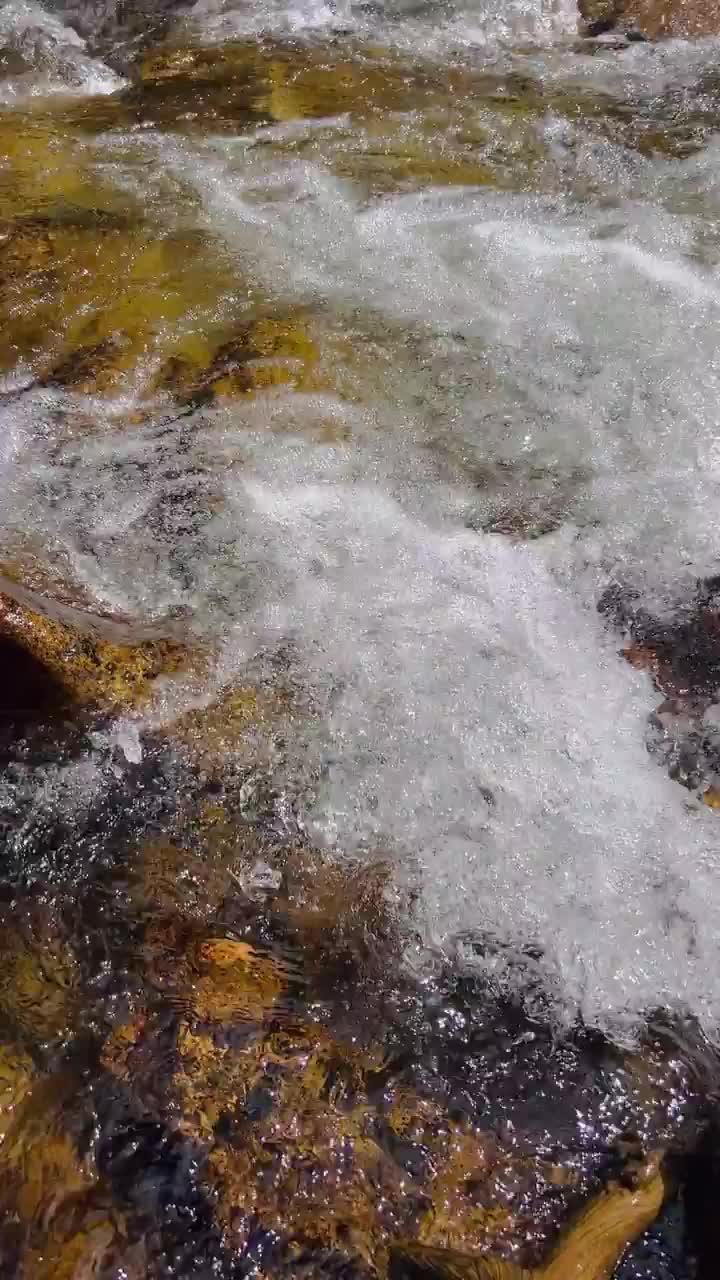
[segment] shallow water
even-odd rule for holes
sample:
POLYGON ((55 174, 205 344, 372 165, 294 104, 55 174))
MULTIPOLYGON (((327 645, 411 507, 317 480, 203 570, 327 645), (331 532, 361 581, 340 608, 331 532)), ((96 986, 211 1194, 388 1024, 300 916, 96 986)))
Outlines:
MULTIPOLYGON (((717 774, 715 604, 698 606, 697 584, 718 574, 718 90, 715 41, 610 47, 578 38, 570 4, 206 4, 147 17, 12 2, 0 24, 0 376, 3 575, 116 624, 127 637, 168 636, 192 650, 191 662, 154 680, 141 704, 129 696, 11 730, 2 741, 7 910, 28 915, 24 946, 39 957, 45 911, 74 970, 47 1017, 20 1019, 15 995, 1 1003, 11 1042, 34 1055, 34 1071, 70 1071, 68 1115, 84 1208, 57 1226, 69 1258, 78 1233, 103 1274, 246 1274, 248 1268, 381 1267, 388 1240, 418 1229, 426 1242, 538 1252, 625 1126, 651 1141, 682 1141, 712 1083, 720 1014, 717 774), (291 1193, 269 1166, 263 1176, 276 1194, 233 1209, 239 1099, 273 1093, 238 1030, 202 937, 244 939, 289 967, 292 1018, 370 1056, 343 1068, 358 1104, 331 1118, 357 1153, 369 1126, 393 1168, 368 1175, 381 1198, 336 1209, 344 1232, 308 1228, 321 1211, 308 1191, 307 1222, 278 1208, 291 1193), (470 1213, 428 1131, 401 1138, 386 1114, 403 1090, 476 1134, 491 1128, 511 1169, 470 1213), (152 1128, 142 1177, 158 1163, 157 1202, 142 1211, 115 1128, 152 1128), (659 631, 709 645, 701 679, 658 674, 659 631), (563 1193, 537 1182, 551 1147, 578 1176, 563 1193), (160 839, 175 848, 160 893, 144 852, 160 839), (656 1092, 634 1079, 626 1054, 664 1062, 656 1092), (421 1205, 442 1193, 460 1217, 423 1228, 421 1205), (381 1099, 370 1046, 393 1044, 381 1099), (509 1203, 514 1218, 492 1234, 488 1205, 509 1203), (127 1026, 135 1065, 114 1057, 127 1026), (671 708, 652 717, 671 685, 671 708), (414 1193, 393 1182, 402 1166, 414 1193)), ((303 1081, 275 1094, 280 1144, 325 1142, 331 1121, 302 1111, 303 1081), (283 1116, 305 1115, 291 1135, 283 1116)), ((685 1276, 675 1213, 622 1275, 685 1276)), ((4 1248, 23 1276, 48 1240, 33 1206, 4 1248)), ((250 1015, 260 1068, 268 1073, 268 1020, 291 1017, 263 986, 250 1015)), ((267 1142, 265 1103, 245 1121, 267 1142)), ((255 1147, 245 1179, 263 1186, 255 1147)))

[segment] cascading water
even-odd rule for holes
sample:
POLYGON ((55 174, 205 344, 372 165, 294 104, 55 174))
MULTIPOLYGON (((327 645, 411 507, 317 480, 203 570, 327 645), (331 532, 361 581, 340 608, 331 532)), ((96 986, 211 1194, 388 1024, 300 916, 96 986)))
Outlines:
MULTIPOLYGON (((201 0, 187 9, 155 4, 145 38, 136 11, 9 3, 0 17, 7 152, 0 175, 4 270, 0 533, 11 578, 121 623, 131 637, 169 633, 199 655, 189 669, 159 677, 144 704, 114 711, 45 761, 29 741, 2 781, 10 865, 23 883, 81 884, 83 866, 52 852, 75 841, 103 880, 132 843, 187 819, 185 795, 220 794, 246 827, 267 791, 261 858, 231 873, 256 903, 288 870, 274 846, 294 842, 320 861, 318 877, 384 875, 381 899, 397 938, 397 983, 425 1008, 460 980, 558 1034, 584 1026, 623 1046, 641 1043, 659 1015, 716 1041, 720 1027, 718 817, 713 811, 716 692, 685 690, 666 712, 659 736, 702 736, 705 774, 684 788, 649 748, 649 721, 660 701, 646 651, 627 662, 628 634, 603 604, 614 592, 626 612, 670 628, 694 609, 699 584, 718 575, 718 119, 715 41, 601 44, 579 39, 570 3, 239 3, 201 0), (205 739, 187 755, 183 727, 240 688, 257 700, 282 685, 282 715, 250 716, 238 738, 224 729, 218 765, 205 739)), ((446 1010, 432 1034, 441 1037, 467 1014, 446 1010)), ((681 1114, 680 1089, 660 1121, 681 1114)), ((197 1274, 176 1258, 173 1275, 197 1274)))

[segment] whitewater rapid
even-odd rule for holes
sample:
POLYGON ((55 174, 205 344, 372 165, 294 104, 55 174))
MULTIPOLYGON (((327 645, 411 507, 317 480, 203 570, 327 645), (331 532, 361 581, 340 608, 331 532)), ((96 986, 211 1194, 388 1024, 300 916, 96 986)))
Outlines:
MULTIPOLYGON (((647 674, 632 670, 596 609, 604 588, 618 581, 656 611, 673 612, 717 566, 720 506, 716 133, 690 156, 644 155, 548 111, 536 124, 550 156, 539 180, 523 188, 436 186, 374 197, 331 163, 349 130, 362 149, 362 127, 340 118, 254 126, 197 138, 154 129, 109 131, 91 142, 104 176, 142 200, 157 224, 201 232, 222 246, 228 265, 228 305, 239 306, 245 277, 259 281, 279 306, 308 308, 323 333, 350 334, 352 394, 274 390, 220 408, 202 407, 171 430, 167 402, 130 434, 116 422, 140 394, 137 370, 113 407, 57 389, 35 388, 3 405, 3 532, 12 543, 28 528, 101 607, 143 623, 173 615, 216 656, 208 694, 251 669, 271 671, 280 651, 313 712, 286 726, 273 777, 309 838, 343 859, 390 862, 409 963, 427 974, 440 962, 480 968, 499 989, 547 1001, 560 1021, 577 1018, 627 1037, 658 1007, 692 1014, 714 1035, 720 1024, 718 819, 664 773, 646 749, 647 718, 659 699, 647 674), (66 437, 58 411, 94 413, 103 430, 66 437), (536 522, 542 536, 526 541, 495 531, 513 516, 536 522), (335 427, 330 444, 312 439, 319 421, 335 427)), ((355 9, 203 5, 190 15, 214 40, 264 30, 353 23, 355 9)), ((539 43, 526 58, 549 79, 559 76, 556 40, 573 26, 565 9, 518 5, 501 19, 539 43)), ((499 13, 465 6, 443 14, 478 51, 499 13)), ((397 8, 376 20, 415 40, 428 13, 397 8)), ((135 737, 179 708, 163 687, 146 721, 131 718, 135 737)), ((632 51, 624 83, 641 92, 654 51, 632 51)), ((472 101, 447 107, 437 131, 468 125, 472 101)), ((687 66, 677 48, 656 58, 671 82, 687 66)), ((601 76, 595 61, 571 53, 572 75, 601 76)), ((177 323, 202 326, 217 318, 195 312, 177 323)), ((355 35, 377 21, 364 9, 355 35)), ((422 57, 442 56, 423 36, 422 57)), ((610 88, 623 73, 608 63, 610 88)))

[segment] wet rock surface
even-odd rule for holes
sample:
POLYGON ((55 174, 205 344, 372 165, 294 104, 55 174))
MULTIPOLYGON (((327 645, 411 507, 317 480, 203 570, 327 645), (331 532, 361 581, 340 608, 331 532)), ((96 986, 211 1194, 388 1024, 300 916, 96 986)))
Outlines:
MULTIPOLYGON (((312 979, 283 958, 281 943, 251 943, 251 917, 240 939, 241 901, 229 879, 224 911, 234 911, 236 935, 212 935, 199 945, 181 914, 147 924, 122 988, 96 986, 87 960, 128 933, 117 912, 94 912, 93 948, 79 941, 78 982, 89 981, 82 1018, 67 1026, 66 1068, 45 1037, 41 1053, 57 1065, 47 1080, 20 1051, 8 1051, 2 1067, 16 1115, 2 1146, 9 1221, 0 1234, 0 1246, 31 1272, 51 1240, 67 1267, 114 1262, 141 1236, 146 1275, 184 1274, 204 1265, 229 1276, 259 1255, 274 1274, 295 1274, 297 1267, 384 1275, 386 1249, 414 1236, 426 1246, 503 1253, 523 1240, 528 1262, 546 1250, 551 1224, 566 1217, 611 1166, 610 1146, 626 1115, 638 1114, 634 1066, 606 1049, 592 1066, 595 1080, 600 1062, 617 1089, 614 1116, 599 1119, 605 1093, 589 1083, 590 1045, 565 1043, 563 1077, 542 1065, 549 1044, 542 1030, 495 1012, 492 1040, 480 1024, 463 1042, 464 1073, 480 1072, 484 1095, 455 1077, 436 1058, 440 1014, 417 1004, 411 990, 376 1042, 367 1024, 359 1039, 352 1007, 334 1010, 312 998, 312 979), (506 1026, 508 1055, 519 1033, 545 1086, 542 1114, 527 1110, 527 1100, 504 1084, 502 1059, 486 1053, 506 1026), (600 1127, 570 1155, 565 1143, 578 1137, 578 1106, 586 1127, 592 1114, 600 1127), (559 1140, 551 1150, 543 1134, 550 1115, 559 1140), (348 1029, 338 1035, 329 1029, 339 1014, 348 1029), (562 1114, 569 1128, 564 1139, 556 1126, 562 1114), (33 1122, 18 1100, 31 1098, 33 1122), (95 987, 90 1019, 86 997, 95 987)), ((664 1091, 688 1101, 687 1082, 659 1047, 654 1088, 658 1113, 646 1132, 647 1139, 663 1136, 664 1091)), ((38 987, 31 1017, 18 1024, 24 1038, 48 1032, 46 995, 38 987)), ((448 989, 441 1014, 455 1016, 474 1005, 448 989)), ((87 927, 90 896, 78 907, 87 927)), ((588 1262, 588 1276, 606 1274, 588 1262)), ((56 978, 49 971, 45 979, 52 993, 56 978)))
POLYGON ((698 583, 695 596, 670 618, 658 617, 638 605, 637 599, 615 586, 608 589, 599 603, 600 610, 630 641, 622 652, 632 667, 649 672, 658 691, 664 696, 650 722, 648 742, 675 778, 690 790, 696 791, 710 808, 719 807, 720 753, 717 706, 720 689, 720 640, 718 583, 714 578, 698 583))
POLYGON ((187 658, 180 644, 172 640, 150 640, 128 643, 131 633, 121 619, 99 616, 56 598, 48 597, 5 579, 6 594, 0 596, 0 630, 7 668, 6 719, 19 722, 73 707, 112 710, 139 703, 149 696, 153 681, 159 676, 177 671, 187 658))
MULTIPOLYGON (((144 766, 92 800, 82 828, 67 834, 73 859, 47 861, 48 830, 25 825, 25 877, 0 881, 0 897, 7 905, 1 945, 0 1022, 5 1034, 0 1070, 5 1223, 0 1230, 0 1255, 22 1275, 41 1274, 48 1251, 69 1277, 121 1267, 145 1276, 188 1275, 204 1268, 231 1277, 260 1261, 271 1274, 384 1275, 393 1247, 489 1254, 539 1267, 558 1232, 586 1202, 602 1208, 605 1185, 632 1154, 660 1146, 691 1153, 715 1067, 699 1042, 678 1048, 668 1027, 629 1054, 590 1034, 562 1035, 520 1010, 489 999, 477 982, 448 975, 426 995, 410 977, 398 981, 398 937, 382 925, 384 876, 328 868, 297 831, 291 844, 267 823, 242 818, 241 794, 207 781, 207 794, 168 808, 167 785, 178 764, 148 743, 144 766), (89 876, 98 829, 103 841, 89 876)), ((646 1222, 622 1212, 615 1231, 629 1245, 646 1222)), ((588 1280, 609 1274, 585 1252, 588 1280)), ((183 795, 182 772, 172 784, 183 795)))

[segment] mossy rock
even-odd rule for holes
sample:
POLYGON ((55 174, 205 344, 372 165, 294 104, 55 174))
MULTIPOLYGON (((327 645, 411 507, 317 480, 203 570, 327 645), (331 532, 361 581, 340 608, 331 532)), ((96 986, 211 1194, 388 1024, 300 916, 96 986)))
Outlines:
POLYGON ((668 1182, 661 1168, 662 1152, 651 1153, 631 1182, 612 1182, 589 1201, 562 1235, 545 1263, 535 1268, 524 1268, 489 1253, 474 1255, 455 1250, 410 1243, 393 1250, 391 1280, 417 1280, 421 1277, 437 1280, 569 1280, 609 1280, 627 1246, 641 1235, 659 1214, 668 1191, 668 1182))
MULTIPOLYGON (((23 1252, 20 1270, 21 1280, 79 1280, 105 1274, 118 1253, 122 1253, 126 1232, 125 1220, 115 1207, 97 1195, 73 1196, 54 1214, 41 1242, 30 1244, 23 1252)), ((112 1274, 127 1276, 128 1271, 113 1268, 112 1274)))
POLYGON ((207 1146, 207 1177, 217 1201, 219 1220, 237 1248, 243 1248, 249 1224, 256 1221, 275 1232, 291 1256, 296 1248, 336 1253, 382 1276, 387 1252, 399 1236, 411 1233, 424 1241, 472 1250, 511 1248, 531 1227, 531 1214, 520 1198, 520 1188, 529 1190, 538 1169, 519 1154, 501 1151, 494 1137, 451 1118, 443 1106, 400 1084, 377 1089, 388 1062, 382 1045, 352 1045, 316 1025, 296 1022, 237 1049, 211 1033, 183 1024, 177 1040, 178 1068, 172 1081, 184 1133, 207 1146), (510 1211, 506 1186, 514 1184, 521 1213, 510 1211))
POLYGON ((391 961, 398 962, 401 946, 398 928, 399 912, 393 898, 393 878, 390 863, 379 855, 375 861, 361 864, 343 863, 311 848, 290 846, 284 854, 281 885, 271 907, 282 919, 290 937, 301 952, 309 968, 321 977, 324 971, 335 972, 339 963, 367 976, 381 972, 391 961))
POLYGON ((146 366, 151 387, 156 365, 173 359, 178 366, 203 371, 212 359, 212 349, 202 331, 202 318, 209 330, 231 288, 232 267, 210 240, 199 233, 161 233, 150 227, 123 228, 103 223, 88 227, 28 218, 7 223, 3 232, 8 253, 0 268, 3 286, 0 308, 3 336, 0 345, 0 368, 10 371, 20 360, 30 367, 41 384, 64 387, 86 395, 113 395, 132 386, 136 396, 138 376, 146 366))
MULTIPOLYGON (((139 981, 135 1006, 107 1037, 100 1060, 121 1087, 151 1102, 192 1144, 221 1234, 234 1253, 248 1247, 252 1230, 271 1230, 278 1244, 278 1265, 291 1267, 296 1256, 334 1257, 367 1275, 384 1275, 386 1258, 399 1240, 412 1239, 410 1251, 448 1263, 441 1275, 455 1275, 444 1249, 459 1250, 476 1264, 524 1246, 534 1259, 538 1223, 567 1216, 584 1184, 558 1156, 551 1167, 528 1135, 515 1128, 510 1142, 462 1116, 444 1092, 428 1087, 403 1065, 404 1053, 353 1016, 345 1034, 326 1024, 332 1016, 309 982, 296 980, 291 953, 312 971, 314 963, 303 939, 325 932, 326 961, 348 932, 368 930, 384 883, 369 888, 358 873, 354 894, 340 870, 330 885, 328 867, 306 850, 276 850, 277 867, 285 857, 286 875, 264 905, 261 927, 273 941, 254 941, 257 916, 229 877, 203 878, 204 854, 157 841, 145 846, 128 880, 139 948, 134 972, 139 981), (200 905, 207 886, 211 907, 205 914, 200 905), (217 923, 232 918, 239 922, 235 932, 217 923)), ((552 1257, 582 1263, 584 1280, 610 1280, 602 1267, 656 1212, 665 1190, 656 1180, 648 1194, 610 1187, 588 1203, 586 1215, 569 1229, 552 1257), (587 1262, 577 1241, 588 1240, 587 1262)), ((649 1074, 644 1058, 625 1064, 636 1086, 623 1095, 645 1115, 656 1105, 667 1114, 657 1095, 665 1085, 660 1059, 649 1074)), ((221 828, 222 860, 232 846, 231 819, 220 803, 203 813, 198 840, 203 850, 207 832, 221 828)), ((565 1280, 563 1271, 527 1271, 536 1280, 565 1280)), ((506 1269, 497 1272, 498 1280, 518 1279, 506 1269)), ((477 1277, 497 1274, 480 1268, 477 1277)))
POLYGON ((41 218, 50 226, 61 222, 73 226, 124 225, 138 218, 138 209, 128 195, 104 184, 98 176, 96 164, 83 139, 74 137, 64 126, 64 122, 39 111, 11 110, 0 110, 0 147, 5 169, 0 189, 0 226, 16 219, 41 218))
MULTIPOLYGON (((178 1041, 180 1067, 173 1080, 186 1131, 209 1144, 208 1177, 217 1197, 219 1222, 230 1235, 234 1246, 242 1247, 245 1233, 253 1216, 274 1230, 281 1239, 322 1250, 337 1250, 371 1264, 387 1234, 380 1207, 383 1203, 404 1204, 404 1222, 411 1215, 416 1197, 402 1188, 403 1174, 369 1133, 370 1114, 366 1103, 352 1095, 364 1071, 362 1052, 335 1042, 319 1027, 299 1026, 273 1033, 259 1044, 236 1053, 219 1045, 210 1037, 182 1027, 178 1041), (242 1120, 249 1100, 251 1120, 242 1120)), ((367 1054, 365 1067, 377 1067, 381 1059, 367 1054)))
POLYGON ((23 680, 29 702, 20 709, 36 720, 63 707, 113 711, 141 704, 150 697, 156 677, 179 671, 187 660, 187 652, 176 640, 162 637, 132 641, 133 629, 122 620, 100 616, 58 599, 42 595, 6 578, 0 580, 0 636, 8 666, 4 671, 6 691, 0 698, 13 714, 12 702, 19 697, 15 681, 23 680))
POLYGON ((128 427, 161 404, 221 402, 273 390, 324 391, 332 385, 333 359, 339 352, 321 350, 312 312, 300 306, 284 311, 261 304, 249 309, 247 296, 253 292, 242 278, 236 259, 218 240, 205 232, 169 230, 88 210, 47 208, 39 190, 20 201, 20 210, 0 223, 0 371, 10 372, 22 361, 41 386, 62 388, 76 396, 115 398, 124 392, 131 396, 128 427))
POLYGON ((10 918, 0 922, 0 1015, 16 1034, 31 1043, 43 1043, 52 1039, 64 1039, 74 1031, 79 1011, 79 966, 62 925, 51 911, 38 906, 26 918, 17 920, 10 918))
MULTIPOLYGON (((92 1160, 83 1160, 79 1153, 75 1135, 68 1126, 67 1104, 78 1097, 78 1081, 70 1072, 39 1077, 18 1109, 0 1148, 0 1205, 6 1213, 16 1215, 28 1243, 38 1236, 42 1237, 62 1205, 91 1190, 97 1184, 97 1175, 92 1160)), ((75 1107, 74 1125, 80 1125, 89 1118, 90 1108, 75 1107)))
POLYGON ((83 1155, 93 1118, 90 1098, 70 1071, 36 1077, 18 1105, 0 1147, 0 1211, 3 1215, 2 1260, 14 1259, 12 1274, 22 1280, 74 1280, 93 1275, 125 1244, 125 1222, 100 1188, 92 1150, 83 1155))
POLYGON ((248 1024, 260 1025, 268 1015, 277 1015, 287 991, 290 969, 284 957, 240 938, 195 929, 180 917, 166 917, 149 921, 145 927, 142 949, 145 980, 172 1006, 199 1023, 248 1024))
POLYGON ((232 323, 210 326, 198 340, 194 352, 179 351, 166 358, 151 383, 153 391, 167 392, 182 402, 227 401, 261 392, 284 389, 311 392, 326 389, 327 383, 321 363, 321 350, 312 332, 312 317, 300 307, 285 314, 259 314, 232 327, 232 323))
MULTIPOLYGON (((293 711, 292 694, 279 683, 275 688, 262 685, 235 685, 225 688, 209 706, 184 713, 166 729, 169 739, 180 746, 188 757, 205 773, 221 775, 230 757, 237 763, 257 764, 270 750, 272 736, 286 721, 293 711)), ((215 837, 221 836, 225 815, 221 814, 215 825, 215 837)), ((203 824, 208 828, 213 825, 209 820, 203 824)))
POLYGON ((0 1141, 4 1138, 13 1124, 15 1115, 20 1111, 24 1102, 29 1096, 38 1074, 37 1069, 31 1057, 21 1045, 6 1041, 0 1044, 0 1141))
POLYGON ((237 885, 227 865, 235 854, 238 841, 237 828, 233 830, 227 849, 202 843, 202 854, 168 838, 149 839, 141 843, 131 858, 128 868, 128 890, 136 917, 140 920, 177 915, 196 924, 204 924, 214 916, 229 893, 237 890, 237 885))
POLYGON ((229 326, 236 322, 230 297, 240 282, 237 262, 208 234, 157 226, 142 213, 132 196, 98 178, 96 154, 65 120, 20 111, 0 113, 0 146, 7 170, 0 194, 0 371, 11 371, 20 360, 45 384, 62 386, 86 394, 115 394, 146 365, 151 369, 171 358, 202 369, 212 360, 212 348, 202 337, 203 321, 210 330, 220 314, 229 313, 229 326))
POLYGON ((407 109, 433 96, 447 96, 464 74, 451 69, 441 74, 407 65, 395 57, 328 57, 327 51, 308 47, 277 46, 227 42, 220 47, 168 47, 155 50, 142 61, 139 71, 142 89, 132 90, 137 101, 144 92, 148 105, 176 98, 178 92, 185 92, 187 105, 216 106, 213 123, 221 125, 243 112, 257 120, 284 121, 307 118, 327 118, 349 112, 357 116, 407 109))

